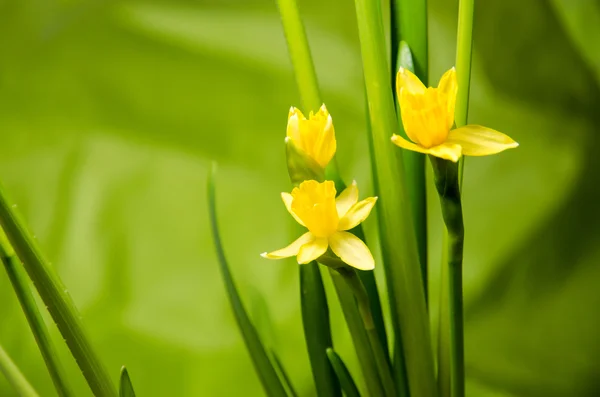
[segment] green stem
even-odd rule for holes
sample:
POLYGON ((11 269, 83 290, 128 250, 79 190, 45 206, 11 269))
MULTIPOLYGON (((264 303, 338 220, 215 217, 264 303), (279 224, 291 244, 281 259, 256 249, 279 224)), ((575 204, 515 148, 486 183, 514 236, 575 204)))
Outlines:
POLYGON ((345 267, 337 268, 338 273, 340 273, 354 294, 363 323, 369 339, 370 344, 375 360, 380 379, 386 396, 394 397, 397 395, 393 377, 389 365, 389 358, 383 347, 373 321, 369 300, 369 298, 356 270, 345 267))
MULTIPOLYGON (((467 124, 470 87, 471 66, 472 58, 473 28, 474 0, 459 0, 459 9, 457 43, 456 66, 458 88, 455 112, 455 118, 456 126, 460 127, 467 124)), ((460 161, 459 178, 459 182, 462 187, 464 164, 464 158, 460 161)))
POLYGON ((8 381, 16 391, 20 397, 38 397, 37 393, 30 384, 13 361, 10 358, 1 345, 0 346, 0 370, 5 376, 8 381))
POLYGON ((459 182, 458 164, 429 155, 434 171, 435 184, 440 198, 442 213, 448 236, 447 251, 448 292, 449 314, 451 373, 451 397, 465 397, 464 358, 463 302, 462 274, 464 230, 459 182))
POLYGON ((442 244, 443 249, 442 252, 440 284, 440 295, 439 299, 440 303, 439 309, 438 340, 437 352, 438 356, 438 387, 441 397, 451 397, 451 360, 450 356, 451 348, 450 334, 449 293, 449 286, 447 262, 448 233, 445 227, 443 231, 442 244))
POLYGON ((11 205, 3 188, 0 185, 0 224, 37 289, 40 296, 46 305, 94 394, 99 397, 117 397, 117 391, 110 377, 93 348, 84 330, 83 324, 79 313, 66 289, 59 278, 43 255, 35 239, 28 230, 25 223, 16 211, 16 205, 11 205))
POLYGON ((387 62, 385 41, 380 2, 371 0, 355 0, 357 18, 370 118, 373 161, 379 198, 377 210, 381 233, 381 246, 384 259, 389 293, 396 303, 391 303, 393 319, 403 328, 401 333, 406 362, 409 388, 411 396, 431 397, 436 395, 433 358, 423 284, 419 258, 412 224, 408 194, 403 182, 404 170, 401 151, 394 148, 390 141, 391 135, 398 132, 398 125, 392 93, 389 87, 390 71, 387 62))
POLYGON ((372 396, 385 396, 384 391, 381 384, 374 355, 370 345, 369 337, 365 330, 364 322, 360 314, 357 306, 355 297, 348 284, 339 272, 330 267, 329 268, 332 279, 352 340, 353 344, 369 394, 372 396))
POLYGON ((46 326, 28 284, 28 279, 26 274, 12 247, 8 241, 3 230, 0 228, 0 259, 3 263, 11 283, 26 317, 42 355, 55 387, 59 396, 66 397, 73 395, 68 386, 66 381, 66 377, 46 326))

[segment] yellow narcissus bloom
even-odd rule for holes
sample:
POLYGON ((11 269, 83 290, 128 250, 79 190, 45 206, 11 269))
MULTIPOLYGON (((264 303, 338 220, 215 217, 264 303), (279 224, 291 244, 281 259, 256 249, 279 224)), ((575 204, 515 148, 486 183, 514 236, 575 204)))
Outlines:
POLYGON ((376 202, 377 197, 371 197, 358 202, 358 189, 355 182, 341 193, 337 199, 335 186, 332 181, 319 182, 312 180, 302 182, 298 187, 294 188, 291 194, 287 193, 280 194, 287 209, 297 222, 310 230, 285 248, 269 253, 264 252, 261 256, 271 259, 279 259, 296 256, 299 264, 305 264, 321 257, 329 248, 345 263, 355 268, 363 270, 370 270, 374 268, 374 259, 369 249, 362 240, 347 231, 355 227, 367 218, 376 202))
POLYGON ((324 169, 336 153, 336 142, 334 129, 331 116, 323 103, 316 115, 311 111, 308 119, 304 116, 300 110, 294 107, 290 109, 288 117, 287 132, 287 137, 291 139, 296 147, 303 151, 324 169))
POLYGON ((455 68, 450 69, 442 76, 437 88, 426 88, 416 76, 407 69, 401 68, 397 75, 396 85, 399 101, 402 121, 405 131, 411 142, 398 135, 393 135, 392 140, 397 146, 410 150, 435 156, 455 162, 463 155, 474 156, 483 156, 498 153, 507 149, 517 147, 519 144, 506 135, 494 130, 476 125, 468 125, 451 130, 454 123, 454 117, 456 98, 458 87, 455 68))

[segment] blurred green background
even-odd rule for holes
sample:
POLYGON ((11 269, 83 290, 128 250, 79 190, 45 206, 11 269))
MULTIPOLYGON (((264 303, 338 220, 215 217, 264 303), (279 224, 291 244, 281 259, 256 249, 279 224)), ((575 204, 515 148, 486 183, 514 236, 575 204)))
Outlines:
MULTIPOLYGON (((218 208, 226 248, 240 291, 267 344, 277 349, 302 396, 313 395, 300 321, 297 267, 293 261, 269 262, 257 255, 290 242, 290 220, 277 194, 289 188, 282 146, 288 108, 300 102, 274 0, 130 1, 42 0, 0 0, 0 179, 20 207, 83 314, 88 331, 116 380, 121 365, 127 365, 139 396, 263 396, 227 302, 209 235, 205 183, 210 160, 219 161, 218 208)), ((467 159, 465 181, 466 252, 465 257, 466 353, 469 396, 599 396, 600 216, 600 159, 598 155, 600 107, 600 2, 589 0, 488 0, 477 2, 470 121, 503 131, 521 143, 520 148, 494 157, 467 159)), ((342 176, 357 179, 363 196, 371 192, 366 143, 362 73, 353 1, 300 0, 325 100, 335 122, 342 176)), ((0 341, 43 397, 56 395, 5 273, 0 271, 0 341)), ((457 1, 430 0, 430 73, 433 83, 454 63, 457 1)), ((432 313, 437 314, 436 296, 441 228, 437 197, 430 193, 432 313)), ((332 298, 334 339, 356 378, 360 377, 338 305, 332 298)), ((57 332, 52 330, 79 396, 91 395, 57 332)), ((0 396, 14 396, 4 378, 0 376, 0 396)), ((367 233, 374 238, 375 216, 366 222, 367 233)))

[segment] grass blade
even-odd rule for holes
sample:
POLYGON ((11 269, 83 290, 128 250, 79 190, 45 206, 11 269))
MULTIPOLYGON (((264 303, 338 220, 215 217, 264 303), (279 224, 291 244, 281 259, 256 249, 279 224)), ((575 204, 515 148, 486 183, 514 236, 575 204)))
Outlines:
POLYGON ((355 0, 359 34, 371 124, 371 133, 374 167, 379 198, 378 213, 381 231, 381 241, 390 295, 394 301, 391 305, 395 318, 402 327, 402 340, 404 349, 410 392, 412 396, 429 397, 436 395, 433 360, 423 284, 414 232, 409 207, 408 194, 402 182, 404 173, 401 152, 393 147, 390 142, 391 135, 399 130, 392 93, 389 87, 390 72, 386 59, 386 44, 384 36, 381 10, 379 2, 367 0, 355 0))
POLYGON ((242 302, 232 277, 225 255, 219 232, 216 211, 215 182, 216 170, 216 164, 213 163, 208 178, 208 197, 210 222, 216 251, 222 276, 233 312, 252 360, 253 364, 267 395, 275 397, 281 397, 286 396, 285 390, 268 356, 256 330, 251 322, 242 302))
POLYGON ((3 230, 0 228, 0 259, 4 265, 10 281, 31 329, 42 355, 54 385, 59 396, 64 397, 74 396, 67 384, 66 379, 66 375, 63 369, 45 323, 39 310, 29 285, 29 280, 23 268, 12 247, 8 241, 3 230))
POLYGON ((332 348, 328 348, 326 351, 329 360, 339 380, 346 397, 360 397, 359 391, 349 371, 341 358, 332 348))
POLYGON ((281 361, 275 351, 271 351, 272 360, 278 373, 279 373, 287 389, 289 397, 298 397, 298 393, 295 390, 292 383, 290 378, 281 361))
POLYGON ((39 397, 37 393, 30 384, 13 361, 11 359, 0 344, 0 373, 1 371, 20 397, 39 397))
POLYGON ((27 228, 25 223, 16 210, 16 205, 11 205, 2 186, 0 186, 0 224, 34 284, 40 296, 46 305, 89 385, 94 394, 103 397, 117 397, 117 391, 108 373, 93 348, 84 329, 81 317, 68 292, 60 279, 44 256, 36 241, 27 228))
POLYGON ((128 371, 124 365, 121 370, 120 380, 119 393, 119 397, 135 397, 135 394, 132 383, 129 376, 128 371))

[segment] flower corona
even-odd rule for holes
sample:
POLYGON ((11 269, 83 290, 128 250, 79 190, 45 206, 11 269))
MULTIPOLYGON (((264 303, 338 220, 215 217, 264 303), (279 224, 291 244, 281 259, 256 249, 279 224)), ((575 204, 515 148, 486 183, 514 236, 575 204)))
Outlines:
POLYGON ((296 256, 299 264, 306 264, 322 256, 329 248, 345 263, 355 268, 363 270, 370 270, 374 268, 374 258, 365 243, 353 234, 347 231, 364 221, 369 215, 378 197, 371 197, 358 202, 358 189, 355 182, 347 188, 336 198, 336 190, 333 181, 318 182, 313 180, 309 180, 302 183, 290 193, 281 194, 284 203, 288 211, 300 225, 305 227, 309 230, 287 247, 270 253, 264 252, 261 256, 271 259, 278 259, 296 256))
POLYGON ((316 114, 311 111, 308 119, 304 116, 300 110, 294 107, 290 109, 288 117, 287 132, 287 138, 292 140, 294 144, 317 163, 320 167, 324 169, 333 157, 336 151, 336 141, 332 118, 324 103, 316 114))

